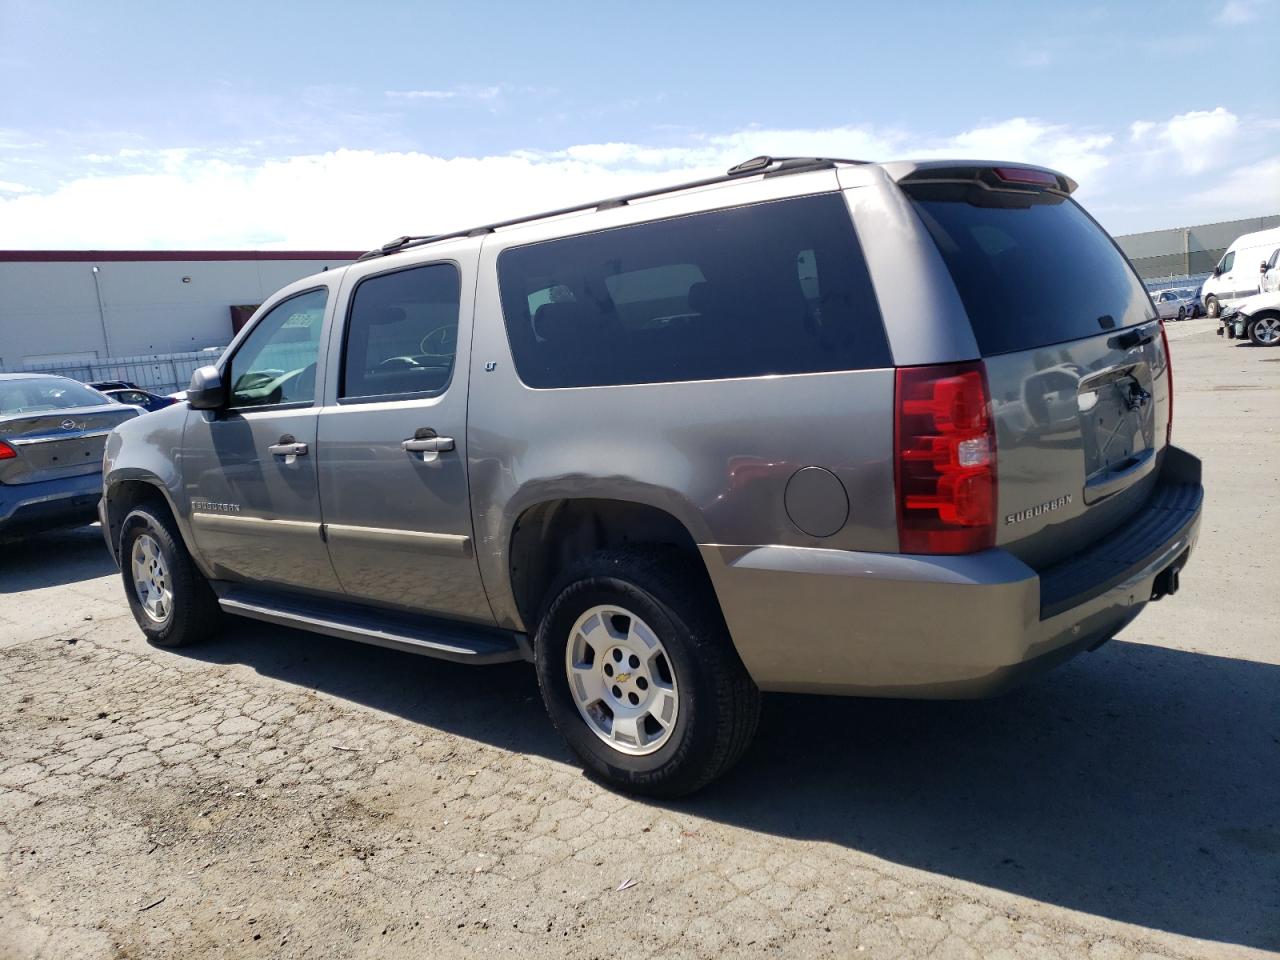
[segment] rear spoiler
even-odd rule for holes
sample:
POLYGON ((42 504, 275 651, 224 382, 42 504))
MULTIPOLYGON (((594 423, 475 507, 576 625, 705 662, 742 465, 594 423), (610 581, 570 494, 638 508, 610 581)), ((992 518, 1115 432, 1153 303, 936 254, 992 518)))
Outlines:
POLYGON ((1057 171, 1044 167, 1029 164, 1002 162, 945 160, 916 162, 908 161, 886 163, 882 166, 891 178, 901 184, 926 183, 975 184, 989 189, 1022 192, 1048 191, 1068 196, 1078 188, 1076 181, 1057 171))

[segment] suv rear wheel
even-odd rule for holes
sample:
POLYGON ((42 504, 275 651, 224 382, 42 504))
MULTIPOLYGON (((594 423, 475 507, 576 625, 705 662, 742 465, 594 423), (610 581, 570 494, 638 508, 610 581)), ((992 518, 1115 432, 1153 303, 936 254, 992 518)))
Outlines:
POLYGON ((588 769, 612 785, 634 792, 670 798, 694 792, 725 772, 739 759, 753 736, 759 716, 760 695, 734 650, 704 571, 678 551, 663 549, 597 552, 572 568, 552 591, 535 639, 535 657, 541 691, 552 721, 588 769))
POLYGON ((210 587, 195 565, 169 515, 148 507, 142 507, 129 512, 122 525, 120 548, 121 568, 127 600, 138 624, 150 642, 160 647, 179 647, 203 640, 216 631, 220 620, 220 609, 210 587))

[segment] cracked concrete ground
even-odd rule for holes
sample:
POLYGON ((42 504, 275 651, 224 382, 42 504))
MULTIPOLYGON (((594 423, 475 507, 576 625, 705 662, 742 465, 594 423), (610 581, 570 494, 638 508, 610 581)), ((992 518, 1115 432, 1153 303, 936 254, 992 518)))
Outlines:
POLYGON ((638 801, 598 787, 573 765, 544 716, 532 671, 521 665, 473 669, 236 620, 217 643, 179 653, 148 648, 132 621, 96 528, 53 534, 0 548, 0 958, 491 957, 1055 957, 1122 958, 1268 955, 1280 948, 1280 603, 1276 590, 1279 352, 1229 346, 1194 322, 1174 326, 1178 441, 1205 458, 1209 499, 1200 546, 1177 597, 1153 606, 1115 642, 1000 700, 955 704, 768 697, 758 741, 737 770, 701 795, 675 804, 638 801))

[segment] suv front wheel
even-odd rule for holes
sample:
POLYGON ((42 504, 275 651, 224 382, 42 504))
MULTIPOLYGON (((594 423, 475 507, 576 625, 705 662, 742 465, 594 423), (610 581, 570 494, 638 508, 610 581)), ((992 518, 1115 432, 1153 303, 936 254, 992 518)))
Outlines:
POLYGON ((729 769, 745 751, 757 726, 761 698, 730 640, 705 572, 677 550, 600 551, 577 564, 552 591, 535 639, 535 657, 542 694, 553 723, 588 769, 612 785, 637 793, 671 798, 696 791, 729 769))
POLYGON ((219 625, 221 612, 212 590, 195 565, 171 519, 167 514, 149 507, 140 507, 129 513, 122 524, 120 543, 120 564, 128 602, 138 624, 150 642, 161 647, 179 647, 200 641, 213 634, 219 625))

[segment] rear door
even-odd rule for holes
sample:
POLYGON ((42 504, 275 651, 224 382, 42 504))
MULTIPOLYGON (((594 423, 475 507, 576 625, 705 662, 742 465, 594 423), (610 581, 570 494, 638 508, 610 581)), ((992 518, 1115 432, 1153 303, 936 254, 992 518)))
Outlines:
POLYGON ((467 377, 476 258, 474 247, 447 259, 390 267, 385 259, 357 265, 347 272, 339 314, 344 318, 333 333, 332 387, 319 421, 318 469, 325 532, 333 565, 346 593, 356 600, 490 624, 493 619, 480 576, 472 535, 466 453, 467 377))
POLYGON ((1038 568, 1060 560, 1101 537, 1135 512, 1150 493, 1167 436, 1170 407, 1168 363, 1160 322, 1144 287, 1114 242, 1064 191, 988 179, 980 185, 903 184, 947 266, 966 309, 985 365, 997 424, 998 525, 996 541, 1038 568))
POLYGON ((195 541, 217 578, 331 593, 340 591, 322 537, 315 454, 320 351, 330 288, 323 284, 287 296, 261 317, 228 361, 229 402, 225 410, 189 412, 183 443, 183 476, 195 541))

